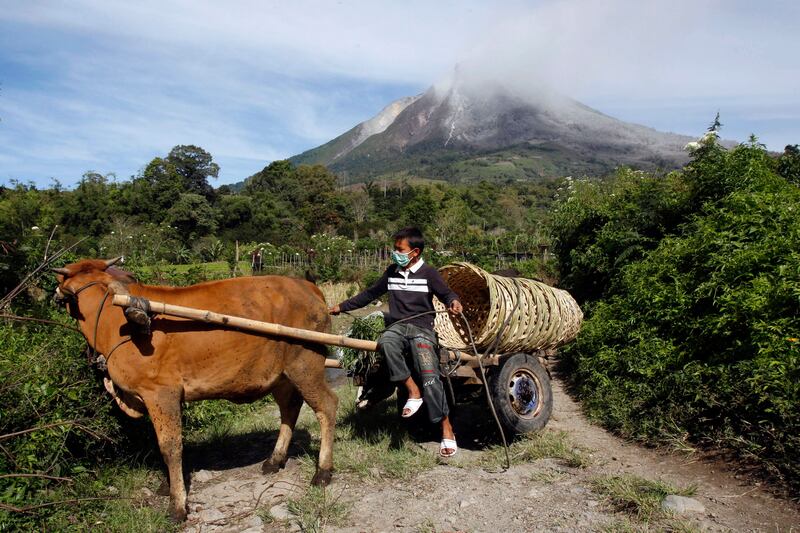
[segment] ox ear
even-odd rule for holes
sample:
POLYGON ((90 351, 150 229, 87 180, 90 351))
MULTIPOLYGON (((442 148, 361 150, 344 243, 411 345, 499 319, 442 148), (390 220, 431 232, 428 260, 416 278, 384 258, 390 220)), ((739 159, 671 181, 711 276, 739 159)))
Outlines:
POLYGON ((123 260, 123 256, 121 256, 111 259, 105 260, 106 268, 108 268, 123 260))
POLYGON ((70 275, 70 271, 66 268, 52 268, 51 271, 57 274, 59 274, 66 277, 70 275))

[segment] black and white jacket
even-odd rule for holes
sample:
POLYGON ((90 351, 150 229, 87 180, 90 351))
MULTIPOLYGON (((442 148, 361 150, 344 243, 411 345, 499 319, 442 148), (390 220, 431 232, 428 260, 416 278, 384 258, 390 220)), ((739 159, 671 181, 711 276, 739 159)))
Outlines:
MULTIPOLYGON (((427 264, 420 258, 412 267, 404 269, 395 264, 390 265, 376 283, 364 291, 340 304, 340 311, 349 311, 363 307, 388 291, 390 312, 386 318, 386 327, 398 320, 420 313, 435 310, 432 301, 434 295, 448 307, 458 296, 448 286, 437 269, 427 264)), ((428 314, 405 321, 416 326, 432 330, 434 322, 434 314, 428 314)))

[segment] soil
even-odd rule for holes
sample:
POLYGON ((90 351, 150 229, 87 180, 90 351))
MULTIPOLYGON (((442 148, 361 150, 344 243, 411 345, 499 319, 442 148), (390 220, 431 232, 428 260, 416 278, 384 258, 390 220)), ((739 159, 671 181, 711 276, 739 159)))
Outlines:
MULTIPOLYGON (((361 480, 348 474, 336 473, 329 493, 351 508, 342 525, 313 529, 340 533, 393 532, 660 531, 800 531, 800 507, 794 502, 777 496, 756 480, 733 471, 725 461, 695 453, 670 453, 640 446, 612 435, 585 419, 577 402, 565 392, 563 383, 555 377, 552 381, 554 400, 553 414, 546 430, 564 431, 591 461, 587 468, 571 467, 556 459, 543 459, 513 466, 508 470, 475 466, 496 432, 483 404, 458 407, 452 417, 460 447, 458 455, 403 482, 393 479, 361 480), (599 476, 629 474, 652 480, 663 480, 677 487, 697 486, 693 497, 705 510, 685 513, 646 524, 614 508, 603 495, 593 492, 591 481, 599 476)), ((220 454, 202 455, 187 450, 187 468, 192 471, 189 498, 189 516, 184 532, 258 532, 301 531, 298 519, 288 511, 286 500, 299 497, 307 491, 308 473, 294 457, 278 474, 262 475, 261 463, 270 452, 275 436, 260 435, 235 441, 220 454), (275 520, 271 521, 259 509, 270 510, 275 520)), ((438 440, 420 440, 417 444, 433 455, 438 452, 438 440)), ((301 428, 295 437, 307 444, 311 436, 301 428)), ((347 382, 339 375, 331 375, 335 387, 347 382)), ((341 331, 343 323, 334 322, 334 330, 341 331)))
MULTIPOLYGON (((696 455, 668 454, 621 440, 585 420, 578 405, 564 390, 561 381, 553 379, 554 413, 547 428, 566 431, 590 457, 592 465, 585 468, 572 468, 555 459, 544 459, 493 471, 473 466, 482 445, 471 446, 465 439, 464 420, 454 415, 454 423, 462 445, 457 459, 422 472, 406 483, 395 480, 362 481, 338 474, 331 486, 332 493, 352 507, 344 526, 325 528, 330 532, 505 531, 602 531, 632 524, 657 530, 679 526, 704 531, 800 531, 800 510, 793 502, 776 497, 758 483, 732 473, 725 464, 699 459, 696 455), (678 521, 657 523, 646 526, 614 510, 602 497, 591 490, 590 479, 607 474, 632 474, 649 479, 662 479, 676 486, 698 486, 694 498, 705 506, 705 511, 681 515, 678 521)), ((223 462, 219 470, 211 460, 193 473, 189 501, 190 513, 185 532, 225 531, 299 531, 284 503, 288 498, 299 497, 307 488, 297 459, 291 459, 283 471, 270 475, 261 474, 261 462, 269 451, 247 457, 251 450, 229 450, 229 456, 239 456, 235 464, 253 462, 240 467, 223 462), (273 508, 273 514, 289 520, 264 523, 255 510, 273 508)), ((436 453, 437 441, 418 443, 431 453, 436 453)))

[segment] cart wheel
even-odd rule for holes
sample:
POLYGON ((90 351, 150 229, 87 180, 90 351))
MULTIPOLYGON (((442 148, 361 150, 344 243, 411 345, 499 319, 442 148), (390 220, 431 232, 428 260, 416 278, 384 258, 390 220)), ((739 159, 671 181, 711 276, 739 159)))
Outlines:
POLYGON ((543 428, 549 420, 552 409, 552 392, 548 374, 536 356, 523 353, 517 353, 505 360, 503 364, 490 380, 490 392, 499 418, 505 429, 515 434, 522 434, 537 431, 543 428))

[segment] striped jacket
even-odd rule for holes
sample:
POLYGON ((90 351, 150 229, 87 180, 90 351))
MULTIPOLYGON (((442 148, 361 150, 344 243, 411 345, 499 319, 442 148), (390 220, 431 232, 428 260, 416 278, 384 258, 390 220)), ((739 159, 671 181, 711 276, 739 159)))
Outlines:
MULTIPOLYGON (((395 264, 390 265, 376 283, 364 291, 340 304, 340 311, 349 311, 363 307, 387 292, 389 293, 389 304, 390 310, 386 320, 387 327, 396 321, 421 313, 434 310, 432 299, 434 295, 448 307, 459 297, 450 289, 437 270, 420 259, 411 268, 403 269, 395 264)), ((434 314, 428 314, 406 321, 406 323, 433 330, 434 314)))

